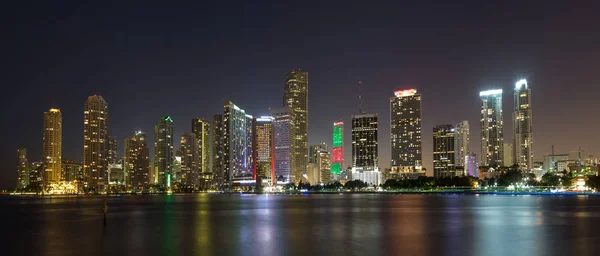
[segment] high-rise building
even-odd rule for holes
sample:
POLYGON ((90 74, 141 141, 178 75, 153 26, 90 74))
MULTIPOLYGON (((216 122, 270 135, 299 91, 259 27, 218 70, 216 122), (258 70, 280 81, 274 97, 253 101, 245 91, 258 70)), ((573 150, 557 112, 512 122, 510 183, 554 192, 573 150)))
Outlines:
POLYGON ((325 142, 321 142, 321 143, 315 145, 311 145, 309 148, 309 157, 308 159, 309 163, 316 163, 316 161, 317 155, 319 151, 323 150, 327 151, 328 149, 327 145, 325 142))
POLYGON ((527 80, 523 79, 515 83, 514 100, 513 126, 514 132, 514 160, 521 171, 531 171, 533 167, 534 150, 532 124, 531 88, 528 88, 527 80))
POLYGON ((154 162, 155 166, 158 170, 158 184, 166 188, 170 187, 172 183, 173 175, 172 171, 174 158, 173 139, 173 119, 169 116, 164 116, 155 127, 155 153, 154 162))
POLYGON ((150 177, 152 169, 150 167, 150 159, 149 150, 147 145, 146 134, 140 131, 137 131, 134 136, 125 140, 125 154, 123 167, 126 178, 126 182, 128 186, 134 189, 142 189, 147 188, 150 184, 150 177))
POLYGON ((344 167, 344 154, 343 149, 344 145, 343 140, 343 122, 339 121, 333 124, 333 141, 331 167, 331 172, 335 175, 339 175, 344 167))
MULTIPOLYGON (((294 123, 293 127, 295 136, 293 142, 293 157, 295 172, 297 172, 301 175, 306 174, 308 159, 308 77, 308 72, 297 70, 293 70, 287 74, 283 100, 283 106, 291 108, 292 111, 295 116, 293 119, 294 123)), ((300 178, 299 176, 295 178, 300 182, 300 178)))
POLYGON ((454 162, 457 167, 463 167, 463 170, 466 165, 465 161, 466 157, 470 154, 470 127, 468 121, 463 121, 455 125, 455 136, 454 140, 455 140, 454 144, 455 148, 455 158, 454 162))
POLYGON ((44 113, 43 151, 43 160, 46 168, 44 172, 43 181, 46 186, 52 183, 55 183, 61 180, 61 174, 62 170, 61 166, 62 162, 61 156, 62 150, 62 116, 60 110, 53 108, 44 113))
POLYGON ((17 182, 16 189, 24 189, 28 187, 29 183, 29 162, 28 164, 26 149, 24 148, 19 148, 17 151, 17 182))
POLYGON ((369 184, 380 185, 382 176, 379 172, 378 157, 378 118, 377 114, 361 114, 352 116, 352 176, 356 179, 360 180, 369 184))
POLYGON ((181 179, 183 184, 187 186, 192 188, 199 185, 200 159, 199 141, 196 137, 195 133, 184 133, 181 139, 181 169, 182 175, 181 179))
POLYGON ((257 173, 256 175, 270 180, 272 185, 276 184, 275 183, 275 167, 273 162, 274 156, 274 139, 273 126, 274 118, 270 116, 263 116, 256 119, 256 131, 254 140, 256 143, 256 157, 257 173))
POLYGON ((399 90, 394 92, 394 97, 390 98, 391 128, 391 166, 393 171, 404 172, 421 172, 422 168, 421 109, 421 95, 417 93, 417 89, 408 89, 406 90, 399 90))
POLYGON ((98 95, 88 96, 84 106, 84 152, 83 167, 84 185, 89 190, 97 192, 104 191, 105 187, 108 183, 107 177, 108 163, 107 159, 108 151, 108 105, 102 96, 98 95))
POLYGON ((504 146, 503 125, 502 102, 502 90, 500 89, 479 92, 482 100, 481 117, 481 166, 499 167, 504 166, 503 162, 504 146))
POLYGON ((223 121, 224 125, 224 151, 225 181, 231 186, 235 181, 236 185, 247 184, 248 180, 252 180, 254 175, 253 156, 253 142, 252 138, 253 124, 253 117, 237 106, 230 101, 225 101, 223 121))
POLYGON ((479 177, 479 167, 477 157, 475 153, 471 153, 465 157, 465 170, 468 176, 474 177, 477 178, 479 177))
POLYGON ((198 167, 200 173, 205 174, 211 174, 210 159, 210 151, 211 147, 210 140, 210 132, 211 134, 210 126, 210 122, 206 120, 196 118, 192 120, 192 133, 194 133, 196 138, 198 147, 199 163, 198 167))
POLYGON ((514 157, 514 145, 511 143, 503 143, 503 157, 502 155, 503 166, 511 167, 512 166, 515 164, 514 157))
POLYGON ((219 187, 224 184, 225 180, 225 168, 226 170, 224 159, 228 153, 224 149, 224 136, 225 136, 224 132, 223 115, 221 114, 216 114, 213 116, 212 131, 212 171, 214 174, 214 181, 216 186, 219 187))
POLYGON ((328 183, 332 181, 333 179, 333 174, 331 170, 331 162, 332 158, 331 154, 327 151, 326 150, 322 150, 317 153, 317 157, 316 161, 317 167, 320 172, 320 174, 319 181, 323 183, 328 183))
POLYGON ((354 171, 378 171, 378 119, 377 114, 361 114, 361 115, 352 115, 352 158, 354 171))
POLYGON ((448 124, 446 125, 438 125, 433 128, 433 157, 434 177, 439 178, 461 176, 456 173, 455 160, 455 129, 453 125, 448 124))
POLYGON ((43 173, 45 168, 45 164, 42 162, 31 162, 29 168, 29 188, 31 188, 37 191, 41 190, 42 180, 43 173))
POLYGON ((125 185, 125 176, 123 168, 123 165, 117 161, 114 163, 109 163, 108 168, 109 184, 114 185, 125 185))
POLYGON ((312 185, 316 185, 321 183, 320 178, 320 171, 317 164, 313 162, 309 162, 309 163, 307 167, 307 178, 308 182, 312 185))
POLYGON ((62 180, 71 182, 72 181, 81 180, 82 178, 82 165, 81 163, 77 163, 73 160, 63 159, 62 164, 62 180))
POLYGON ((270 114, 273 118, 274 150, 274 161, 275 183, 280 184, 295 183, 298 172, 294 165, 295 163, 293 155, 294 144, 293 144, 295 136, 294 131, 293 124, 294 117, 292 108, 283 108, 281 109, 272 109, 270 114))
POLYGON ((117 150, 118 145, 117 140, 115 136, 108 136, 107 145, 108 150, 107 157, 107 161, 109 164, 113 164, 118 163, 119 160, 117 154, 118 151, 117 150))

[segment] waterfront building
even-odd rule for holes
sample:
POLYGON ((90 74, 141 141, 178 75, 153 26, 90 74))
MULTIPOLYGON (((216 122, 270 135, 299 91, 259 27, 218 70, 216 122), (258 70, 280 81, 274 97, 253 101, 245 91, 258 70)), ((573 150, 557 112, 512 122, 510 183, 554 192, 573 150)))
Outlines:
POLYGON ((45 167, 43 178, 44 185, 47 186, 52 183, 58 183, 61 179, 62 167, 61 169, 62 159, 61 157, 62 153, 62 115, 59 109, 52 108, 44 114, 43 150, 43 159, 45 167))
POLYGON ((391 164, 393 172, 404 173, 410 176, 420 176, 422 172, 422 148, 421 127, 422 123, 421 118, 421 95, 417 93, 417 89, 408 89, 406 90, 399 90, 394 92, 394 96, 390 98, 391 142, 391 164))
POLYGON ((293 138, 293 165, 295 169, 293 176, 294 182, 299 182, 302 175, 306 174, 306 170, 308 161, 308 72, 299 70, 293 70, 287 74, 286 79, 283 100, 283 106, 291 109, 291 113, 294 113, 293 122, 294 122, 293 127, 295 136, 293 138))
POLYGON ((532 119, 531 90, 528 86, 527 80, 523 79, 515 83, 514 98, 513 129, 514 147, 513 157, 515 164, 517 164, 520 170, 525 171, 531 171, 533 167, 534 151, 532 123, 532 119))
POLYGON ((159 185, 165 188, 170 188, 172 183, 173 175, 173 161, 175 160, 173 139, 174 141, 173 132, 173 119, 169 116, 165 116, 160 119, 158 123, 155 127, 155 136, 154 145, 155 149, 154 164, 158 171, 158 185, 159 185))
POLYGON ((503 160, 504 154, 503 118, 502 109, 502 90, 500 89, 493 90, 481 91, 480 96, 482 100, 481 115, 481 149, 480 160, 481 166, 498 167, 504 166, 503 160))
POLYGON ((91 191, 100 192, 105 190, 105 187, 108 183, 108 177, 107 173, 108 165, 107 157, 108 153, 108 105, 102 96, 98 95, 94 95, 88 97, 84 105, 84 150, 83 169, 84 187, 91 191))

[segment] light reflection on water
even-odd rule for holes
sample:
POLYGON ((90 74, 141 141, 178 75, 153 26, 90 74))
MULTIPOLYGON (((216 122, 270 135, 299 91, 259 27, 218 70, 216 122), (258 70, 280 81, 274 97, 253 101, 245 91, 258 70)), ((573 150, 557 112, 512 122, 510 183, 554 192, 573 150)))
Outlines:
POLYGON ((3 255, 253 255, 400 255, 583 255, 600 250, 600 197, 520 196, 485 195, 246 195, 198 195, 135 196, 110 197, 107 224, 103 224, 101 197, 36 198, 0 197, 0 218, 5 221, 4 230, 10 231, 12 241, 3 246, 3 255))

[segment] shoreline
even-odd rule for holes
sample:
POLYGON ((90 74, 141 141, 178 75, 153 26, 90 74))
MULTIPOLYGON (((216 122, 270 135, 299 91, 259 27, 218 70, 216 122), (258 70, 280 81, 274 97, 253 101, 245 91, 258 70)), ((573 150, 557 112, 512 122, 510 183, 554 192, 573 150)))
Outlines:
POLYGON ((347 194, 352 195, 356 194, 373 195, 400 195, 404 194, 411 195, 419 194, 430 195, 446 195, 453 194, 476 195, 488 195, 535 196, 600 196, 600 192, 519 192, 497 191, 460 190, 421 191, 408 190, 404 191, 330 191, 308 192, 276 192, 266 193, 244 192, 203 192, 181 193, 144 193, 134 194, 130 193, 104 194, 68 194, 46 195, 24 194, 2 194, 1 196, 21 197, 44 198, 58 198, 63 197, 67 198, 76 197, 106 197, 135 196, 154 196, 173 195, 177 196, 182 195, 198 195, 202 194, 209 195, 213 194, 226 195, 307 195, 314 194, 318 195, 337 194, 347 194))

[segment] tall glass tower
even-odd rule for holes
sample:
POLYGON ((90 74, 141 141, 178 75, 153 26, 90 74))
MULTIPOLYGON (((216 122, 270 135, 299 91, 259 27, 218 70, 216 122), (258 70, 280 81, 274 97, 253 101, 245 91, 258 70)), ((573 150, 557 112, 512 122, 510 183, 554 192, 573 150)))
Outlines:
POLYGON ((43 159, 45 166, 43 181, 44 185, 57 182, 61 180, 62 164, 61 152, 62 150, 62 116, 60 110, 53 108, 44 113, 44 122, 43 145, 43 159))
POLYGON ((408 89, 406 90, 399 90, 394 92, 394 96, 390 100, 391 140, 391 167, 399 172, 421 172, 422 168, 422 149, 421 126, 421 95, 417 93, 417 89, 408 89))
POLYGON ((481 115, 481 153, 480 166, 500 167, 503 166, 504 138, 503 133, 502 97, 502 90, 500 89, 479 92, 482 100, 481 115))
POLYGON ((173 119, 169 116, 164 116, 155 127, 155 152, 154 165, 158 172, 158 184, 165 188, 169 188, 173 182, 173 163, 175 159, 174 150, 173 119))
POLYGON ((523 171, 531 171, 533 167, 534 152, 532 124, 531 92, 531 91, 526 80, 522 79, 515 84, 514 99, 513 128, 514 132, 513 155, 514 162, 518 165, 519 169, 523 171))
POLYGON ((108 163, 107 159, 108 151, 108 107, 106 102, 102 96, 98 95, 88 96, 84 106, 84 148, 83 171, 84 184, 87 188, 96 192, 104 191, 107 184, 108 186, 108 163))
POLYGON ((307 174, 308 154, 308 137, 307 133, 308 129, 308 72, 297 70, 293 70, 287 75, 285 85, 283 101, 283 106, 291 108, 295 116, 293 119, 294 123, 293 127, 295 136, 293 142, 293 154, 294 168, 301 174, 307 174))

